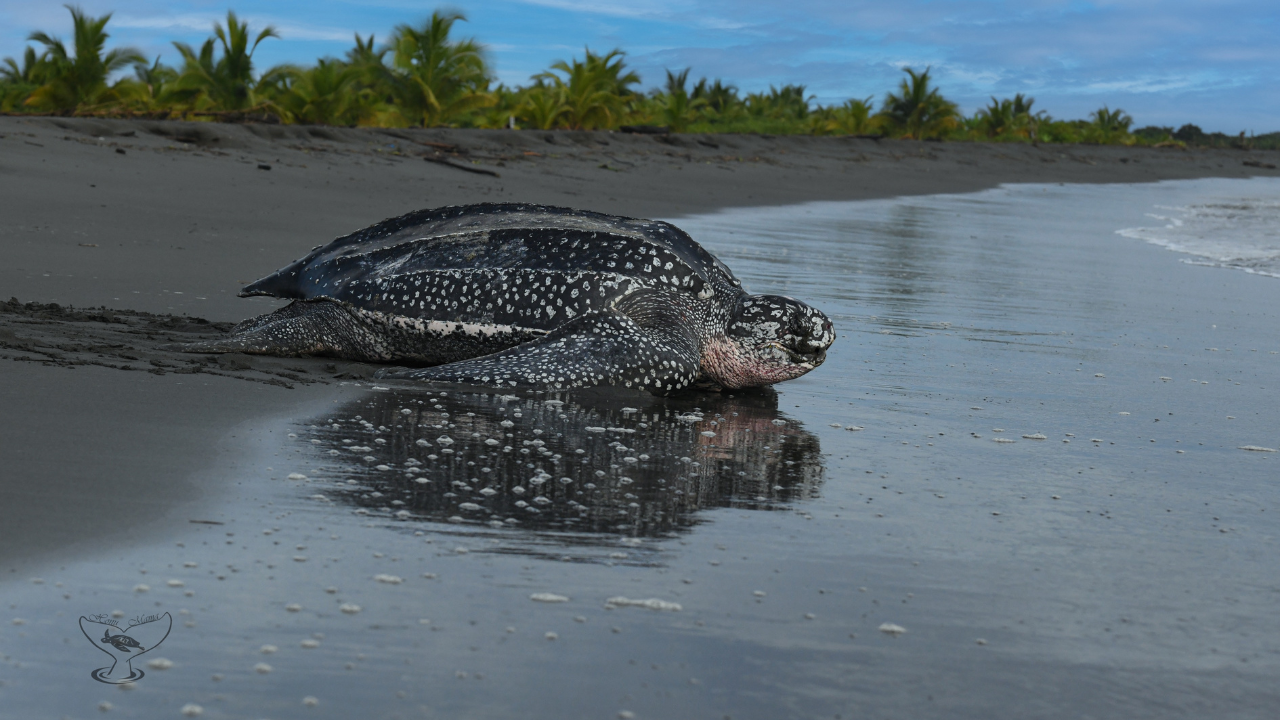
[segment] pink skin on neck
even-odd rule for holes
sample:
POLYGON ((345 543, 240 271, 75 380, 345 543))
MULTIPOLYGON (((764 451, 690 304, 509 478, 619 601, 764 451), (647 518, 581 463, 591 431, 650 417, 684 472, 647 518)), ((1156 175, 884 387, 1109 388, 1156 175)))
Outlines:
POLYGON ((799 377, 813 369, 822 362, 796 364, 787 362, 781 363, 767 359, 752 348, 746 348, 722 335, 708 339, 703 345, 700 364, 702 373, 725 389, 736 389, 769 385, 799 377))

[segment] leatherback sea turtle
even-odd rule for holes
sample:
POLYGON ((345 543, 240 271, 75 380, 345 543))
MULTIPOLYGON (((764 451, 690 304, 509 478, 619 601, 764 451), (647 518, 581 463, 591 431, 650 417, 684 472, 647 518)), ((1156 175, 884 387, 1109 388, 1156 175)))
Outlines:
POLYGON ((239 352, 289 356, 318 355, 407 366, 383 369, 378 377, 488 385, 554 388, 618 385, 664 394, 696 384, 730 389, 766 385, 801 376, 822 363, 834 337, 832 323, 823 313, 789 297, 747 294, 730 270, 682 231, 669 223, 530 204, 475 204, 412 212, 342 237, 243 289, 240 296, 264 295, 295 300, 281 310, 240 323, 225 339, 185 346, 191 352, 239 352))

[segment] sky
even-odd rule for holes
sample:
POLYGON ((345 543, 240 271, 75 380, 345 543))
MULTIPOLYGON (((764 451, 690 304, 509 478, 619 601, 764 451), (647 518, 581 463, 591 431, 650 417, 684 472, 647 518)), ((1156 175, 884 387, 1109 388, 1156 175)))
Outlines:
MULTIPOLYGON (((128 45, 170 64, 179 63, 173 40, 199 45, 231 8, 255 30, 273 24, 282 38, 264 40, 254 60, 258 71, 283 62, 307 64, 322 56, 342 57, 357 33, 383 40, 400 24, 420 25, 434 9, 456 9, 468 18, 454 32, 484 44, 497 79, 509 85, 523 84, 554 62, 581 55, 585 46, 595 51, 624 50, 629 67, 641 74, 644 89, 661 85, 667 69, 692 68, 690 78, 720 78, 746 92, 802 83, 820 104, 870 97, 877 103, 905 77, 902 68, 930 69, 944 95, 969 114, 996 98, 1022 93, 1035 97, 1035 108, 1064 119, 1084 118, 1103 105, 1127 111, 1139 126, 1197 124, 1207 131, 1266 133, 1280 130, 1280 3, 1276 0, 1094 0, 875 0, 464 0, 442 5, 406 0, 246 0, 232 4, 202 0, 82 0, 81 7, 92 16, 111 13, 109 46, 128 45)), ((0 57, 22 55, 28 33, 39 29, 70 41, 70 15, 60 3, 41 0, 0 0, 0 57)))

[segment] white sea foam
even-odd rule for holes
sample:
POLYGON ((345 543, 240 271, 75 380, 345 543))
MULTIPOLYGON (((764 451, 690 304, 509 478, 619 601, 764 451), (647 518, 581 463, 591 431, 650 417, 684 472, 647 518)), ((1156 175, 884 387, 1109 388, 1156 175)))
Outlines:
POLYGON ((1192 256, 1183 261, 1192 264, 1239 269, 1251 273, 1280 277, 1280 199, 1260 197, 1214 197, 1201 203, 1173 206, 1158 205, 1148 216, 1157 221, 1157 226, 1127 228, 1117 231, 1119 235, 1141 240, 1192 256))

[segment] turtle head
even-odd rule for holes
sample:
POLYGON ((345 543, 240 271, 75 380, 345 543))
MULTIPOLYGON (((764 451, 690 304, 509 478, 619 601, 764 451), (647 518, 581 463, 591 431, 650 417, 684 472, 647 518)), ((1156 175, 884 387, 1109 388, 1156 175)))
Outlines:
POLYGON ((711 343, 704 352, 703 371, 727 389, 767 385, 799 377, 823 363, 827 349, 836 338, 831 320, 819 310, 789 297, 773 295, 743 295, 730 317, 726 330, 727 343, 711 343))

